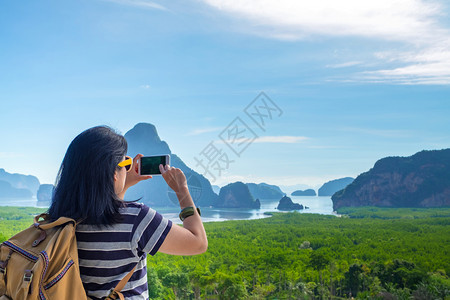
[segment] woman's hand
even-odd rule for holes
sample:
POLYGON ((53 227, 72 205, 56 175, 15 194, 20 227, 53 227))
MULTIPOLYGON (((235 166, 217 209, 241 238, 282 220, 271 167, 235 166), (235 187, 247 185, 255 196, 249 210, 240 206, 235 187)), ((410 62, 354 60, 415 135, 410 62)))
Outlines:
POLYGON ((166 182, 169 186, 177 195, 181 193, 185 193, 188 189, 187 181, 185 176, 181 169, 169 166, 168 164, 164 166, 160 163, 159 168, 161 173, 166 182))
POLYGON ((126 173, 126 179, 124 188, 125 190, 130 187, 138 183, 138 182, 152 178, 152 176, 150 175, 140 175, 139 172, 139 167, 137 162, 140 158, 144 156, 143 154, 138 154, 134 157, 133 161, 132 170, 126 173))

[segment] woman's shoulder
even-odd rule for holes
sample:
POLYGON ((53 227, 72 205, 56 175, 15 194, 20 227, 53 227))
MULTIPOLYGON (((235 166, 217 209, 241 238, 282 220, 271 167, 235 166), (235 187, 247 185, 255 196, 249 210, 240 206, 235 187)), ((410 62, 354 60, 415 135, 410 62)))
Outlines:
POLYGON ((122 206, 121 210, 125 211, 132 210, 130 211, 135 210, 147 209, 150 208, 146 205, 142 203, 134 202, 124 202, 123 206, 122 206))
POLYGON ((120 209, 120 213, 123 215, 136 215, 134 216, 149 214, 147 213, 153 214, 157 212, 153 210, 153 209, 146 205, 142 203, 132 202, 125 202, 123 207, 121 208, 120 209))

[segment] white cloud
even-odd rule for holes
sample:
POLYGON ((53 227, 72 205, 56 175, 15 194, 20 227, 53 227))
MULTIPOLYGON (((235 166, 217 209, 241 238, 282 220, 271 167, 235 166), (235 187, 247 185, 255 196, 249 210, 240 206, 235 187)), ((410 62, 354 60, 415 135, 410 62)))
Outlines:
POLYGON ((312 146, 308 146, 305 148, 312 149, 335 149, 344 148, 341 146, 335 146, 319 145, 310 145, 312 146))
POLYGON ((213 132, 217 131, 222 130, 224 129, 221 127, 212 127, 208 128, 205 128, 195 129, 185 134, 185 136, 199 135, 205 133, 213 132))
POLYGON ((301 136, 263 136, 255 139, 254 143, 298 143, 308 139, 307 137, 301 136))
POLYGON ((406 65, 395 68, 390 68, 373 71, 366 71, 359 74, 362 78, 371 81, 390 81, 394 83, 405 84, 450 84, 450 37, 449 40, 441 43, 440 45, 432 45, 417 53, 412 52, 398 53, 377 53, 376 55, 392 62, 404 63, 406 65), (443 45, 447 45, 445 48, 443 45))
MULTIPOLYGON (((365 0, 321 0, 309 1, 287 0, 202 0, 208 5, 240 21, 237 27, 245 32, 271 38, 286 40, 298 40, 317 36, 340 37, 360 37, 386 41, 398 42, 409 47, 411 51, 398 50, 382 53, 374 53, 378 65, 385 65, 378 70, 371 70, 356 74, 353 78, 342 80, 347 81, 390 82, 396 84, 450 84, 450 30, 443 25, 439 23, 439 18, 447 16, 448 3, 436 0, 365 0)), ((358 65, 363 63, 358 61, 350 61, 341 63, 325 65, 329 68, 340 68, 358 65)))
POLYGON ((364 62, 358 61, 350 61, 348 62, 341 63, 337 64, 334 64, 326 65, 327 68, 342 68, 349 67, 362 64, 364 62))
POLYGON ((104 0, 102 1, 112 2, 123 5, 141 7, 141 8, 154 9, 163 10, 167 10, 167 8, 159 4, 152 1, 142 0, 104 0))
MULTIPOLYGON (((304 141, 308 139, 308 137, 300 136, 263 136, 255 139, 252 143, 298 143, 304 141)), ((233 140, 233 143, 238 144, 242 143, 240 142, 246 143, 248 140, 248 138, 237 138, 233 140)), ((217 143, 221 144, 225 143, 222 140, 218 140, 217 143)))
POLYGON ((430 28, 435 28, 433 17, 440 14, 441 7, 437 2, 417 0, 382 0, 372 1, 350 0, 321 0, 309 1, 287 0, 203 0, 209 5, 219 10, 250 21, 257 30, 265 27, 264 31, 259 33, 270 35, 279 38, 285 37, 289 39, 295 38, 300 39, 313 34, 340 36, 349 36, 347 35, 370 37, 378 37, 396 40, 406 40, 428 32, 430 28))
POLYGON ((144 89, 149 89, 150 87, 150 85, 146 84, 139 86, 144 89))

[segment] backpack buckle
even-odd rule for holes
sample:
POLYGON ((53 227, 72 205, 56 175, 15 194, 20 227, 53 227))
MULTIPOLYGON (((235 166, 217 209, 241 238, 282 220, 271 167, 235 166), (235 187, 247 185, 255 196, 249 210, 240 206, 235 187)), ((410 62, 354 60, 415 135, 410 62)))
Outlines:
POLYGON ((33 273, 32 270, 25 270, 25 274, 24 275, 23 280, 26 281, 30 282, 31 281, 33 277, 33 273))
POLYGON ((5 265, 3 261, 1 262, 0 263, 0 273, 3 273, 4 276, 6 276, 6 263, 5 265))
POLYGON ((40 230, 40 234, 38 238, 39 239, 34 240, 32 244, 32 247, 35 247, 39 245, 42 241, 46 239, 47 233, 46 235, 46 231, 39 228, 40 230))
POLYGON ((13 252, 11 249, 5 261, 0 261, 0 273, 3 273, 4 276, 6 276, 6 268, 8 264, 10 258, 13 252))

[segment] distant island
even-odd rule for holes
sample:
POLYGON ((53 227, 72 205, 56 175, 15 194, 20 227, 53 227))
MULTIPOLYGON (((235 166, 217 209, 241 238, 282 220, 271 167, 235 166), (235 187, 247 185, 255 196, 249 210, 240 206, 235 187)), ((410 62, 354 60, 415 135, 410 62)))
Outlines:
POLYGON ((304 190, 297 190, 291 193, 291 196, 316 196, 316 194, 315 190, 311 189, 308 189, 304 190))
POLYGON ((32 198, 36 193, 39 188, 40 184, 39 180, 34 176, 30 175, 26 175, 15 173, 9 173, 4 169, 0 167, 0 198, 32 198))
POLYGON ((216 201, 213 205, 214 207, 227 208, 249 208, 260 209, 260 203, 259 199, 255 199, 251 194, 247 185, 242 182, 238 181, 238 182, 228 184, 220 189, 219 195, 216 201))
POLYGON ((0 200, 3 198, 32 198, 32 193, 29 189, 21 188, 17 188, 13 187, 10 183, 2 180, 0 180, 0 200))
POLYGON ((337 179, 327 182, 320 187, 318 191, 318 196, 331 196, 336 192, 344 188, 349 184, 353 182, 354 178, 350 177, 347 177, 343 178, 337 179))
POLYGON ((284 196, 280 199, 278 206, 277 207, 278 210, 286 211, 295 210, 300 210, 304 209, 303 205, 296 203, 293 202, 290 197, 284 196))
POLYGON ((359 175, 354 181, 342 190, 337 192, 332 196, 333 206, 334 210, 343 207, 368 206, 389 207, 437 207, 450 206, 450 149, 438 150, 422 151, 408 157, 388 157, 378 160, 372 169, 359 175))
POLYGON ((37 206, 50 206, 52 200, 52 196, 54 187, 52 184, 42 184, 37 192, 37 206))
POLYGON ((271 199, 278 199, 284 195, 285 195, 278 186, 274 185, 270 185, 265 183, 261 183, 257 184, 253 183, 245 183, 248 187, 250 192, 254 198, 271 199))

